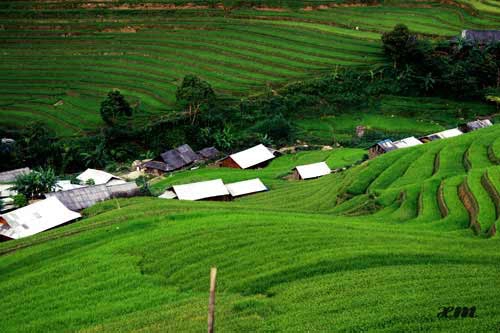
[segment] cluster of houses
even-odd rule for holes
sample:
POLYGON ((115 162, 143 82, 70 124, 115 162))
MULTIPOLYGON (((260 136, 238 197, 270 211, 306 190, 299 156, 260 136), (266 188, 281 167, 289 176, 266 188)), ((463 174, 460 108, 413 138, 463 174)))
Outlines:
POLYGON ((81 184, 74 184, 67 180, 58 181, 50 193, 45 193, 45 199, 37 201, 27 206, 15 209, 11 198, 18 193, 11 189, 17 177, 31 172, 30 168, 23 168, 0 173, 0 198, 5 204, 0 215, 0 241, 23 238, 69 223, 81 217, 79 211, 92 206, 101 201, 119 197, 129 197, 138 195, 140 191, 135 182, 127 182, 121 178, 100 170, 88 169, 77 177, 81 184))
POLYGON ((379 155, 398 149, 411 147, 437 140, 454 137, 479 129, 491 126, 494 124, 488 119, 483 119, 469 122, 458 127, 418 138, 412 137, 405 138, 397 141, 393 141, 390 139, 386 139, 378 142, 374 145, 370 147, 368 152, 369 158, 373 158, 379 155))
MULTIPOLYGON (((173 186, 167 189, 159 198, 168 199, 188 200, 192 201, 201 200, 228 201, 234 198, 256 193, 267 191, 268 187, 258 178, 227 184, 220 179, 173 186)), ((218 160, 215 164, 221 167, 235 168, 240 169, 255 169, 264 167, 280 153, 261 144, 218 160)), ((298 166, 294 168, 292 178, 305 180, 320 177, 331 173, 331 170, 325 162, 320 162, 311 164, 298 166)))
MULTIPOLYGON (((15 209, 12 197, 18 194, 11 188, 17 177, 32 172, 28 167, 0 173, 0 199, 4 204, 0 216, 0 241, 25 237, 69 223, 81 217, 79 211, 92 206, 99 202, 120 197, 130 197, 140 195, 140 191, 135 182, 128 182, 121 178, 101 170, 89 169, 76 177, 80 184, 75 184, 68 180, 58 181, 50 193, 45 193, 45 198, 22 208, 15 209)), ((161 154, 158 158, 143 163, 138 166, 139 171, 155 175, 161 175, 165 173, 188 168, 199 163, 213 162, 214 166, 241 169, 256 169, 265 167, 281 153, 261 144, 222 158, 220 152, 212 146, 195 152, 186 144, 161 154)), ((171 186, 158 198, 195 201, 200 200, 211 200, 226 201, 251 194, 268 191, 268 187, 258 178, 226 184, 220 179, 171 186)), ((455 128, 432 134, 419 138, 411 137, 396 141, 388 139, 379 142, 368 149, 370 158, 394 150, 420 145, 431 141, 453 137, 482 128, 492 126, 491 120, 476 120, 455 128)), ((295 166, 291 178, 299 180, 315 179, 330 174, 332 171, 325 162, 295 166)))

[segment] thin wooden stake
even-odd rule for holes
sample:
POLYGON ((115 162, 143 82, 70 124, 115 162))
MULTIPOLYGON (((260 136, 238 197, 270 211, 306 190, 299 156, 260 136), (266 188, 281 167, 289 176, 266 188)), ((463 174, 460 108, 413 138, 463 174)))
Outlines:
POLYGON ((216 283, 217 268, 213 267, 211 268, 210 277, 210 291, 209 298, 208 319, 208 333, 213 333, 214 331, 215 317, 215 305, 216 283))

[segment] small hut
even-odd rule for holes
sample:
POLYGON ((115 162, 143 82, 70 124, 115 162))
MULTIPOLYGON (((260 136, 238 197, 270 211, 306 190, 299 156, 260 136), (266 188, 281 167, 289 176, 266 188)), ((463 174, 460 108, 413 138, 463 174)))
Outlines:
POLYGON ((299 179, 304 180, 318 178, 331 173, 331 170, 325 162, 321 162, 317 163, 310 164, 297 166, 294 170, 293 179, 299 179))
POLYGON ((480 129, 492 126, 492 122, 488 119, 479 119, 474 121, 468 122, 459 126, 460 130, 461 130, 466 133, 474 131, 480 129))
POLYGON ((126 182, 121 178, 101 170, 91 169, 89 168, 84 172, 77 177, 78 180, 85 184, 92 180, 94 185, 106 185, 110 186, 113 185, 122 184, 126 182))
POLYGON ((424 143, 437 140, 450 138, 462 135, 464 133, 457 128, 452 128, 454 129, 449 129, 444 131, 432 134, 419 138, 420 141, 424 143))
POLYGON ((262 182, 259 178, 252 179, 233 183, 231 183, 226 185, 227 190, 228 190, 232 197, 239 197, 264 191, 268 191, 268 189, 262 182))
POLYGON ((200 159, 200 156, 192 150, 192 148, 187 143, 176 148, 167 151, 163 153, 157 158, 152 161, 147 162, 142 165, 142 169, 147 173, 152 174, 157 176, 163 174, 167 172, 175 171, 190 165, 195 161, 200 159))
POLYGON ((248 149, 231 155, 219 161, 219 165, 223 167, 244 169, 265 167, 271 160, 275 158, 275 154, 268 148, 261 144, 248 149))
POLYGON ((421 141, 416 138, 412 136, 412 137, 405 138, 397 141, 393 142, 393 144, 396 148, 397 149, 407 148, 412 147, 423 144, 421 141))
POLYGON ((223 201, 227 201, 231 199, 230 194, 221 179, 215 179, 217 180, 206 181, 181 185, 175 185, 167 190, 167 191, 159 197, 162 198, 171 199, 176 198, 180 200, 186 200, 193 201, 202 200, 223 201))
POLYGON ((374 145, 369 148, 369 157, 370 159, 374 158, 379 155, 386 153, 393 150, 398 149, 394 145, 392 140, 390 139, 387 139, 380 141, 374 145))
POLYGON ((15 210, 5 214, 0 215, 0 240, 18 239, 30 236, 65 224, 81 217, 80 214, 70 210, 56 198, 52 197, 15 210))

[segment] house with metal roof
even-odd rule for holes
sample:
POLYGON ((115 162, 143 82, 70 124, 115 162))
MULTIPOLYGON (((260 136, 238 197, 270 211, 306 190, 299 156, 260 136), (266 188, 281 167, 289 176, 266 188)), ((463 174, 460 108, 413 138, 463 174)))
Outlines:
POLYGON ((488 127, 493 126, 492 122, 488 119, 479 119, 474 121, 468 122, 465 124, 460 125, 459 128, 464 132, 469 132, 488 127))
POLYGON ((111 185, 122 184, 126 182, 121 178, 101 170, 91 169, 89 168, 80 175, 76 177, 81 183, 86 184, 92 180, 94 185, 111 185))
POLYGON ((420 141, 426 143, 428 142, 437 140, 450 138, 462 135, 464 133, 457 128, 452 128, 454 129, 449 129, 441 132, 435 133, 419 138, 420 141))
POLYGON ((294 170, 294 178, 297 179, 302 179, 302 180, 318 178, 331 173, 331 170, 325 162, 321 162, 317 163, 296 166, 294 170))
POLYGON ((0 183, 11 183, 15 182, 16 178, 22 175, 28 174, 32 171, 30 169, 26 167, 27 168, 21 168, 7 171, 3 172, 0 172, 0 183))
POLYGON ((467 41, 472 43, 483 44, 487 44, 491 43, 500 42, 500 30, 462 30, 461 34, 461 38, 467 41))
POLYGON ((60 180, 56 182, 56 185, 54 189, 55 192, 62 191, 66 191, 81 188, 89 186, 87 185, 72 184, 70 180, 60 180))
POLYGON ((64 204, 60 202, 57 198, 52 197, 15 210, 5 214, 0 214, 0 240, 4 240, 24 238, 62 225, 77 219, 81 217, 81 215, 68 209, 64 204))
POLYGON ((165 173, 181 169, 190 165, 201 158, 187 143, 176 148, 167 151, 161 154, 160 156, 153 160, 142 164, 142 170, 147 173, 155 175, 161 175, 165 173))
POLYGON ((397 141, 393 142, 393 144, 396 148, 397 149, 413 147, 419 145, 423 144, 421 141, 416 138, 412 136, 412 137, 405 138, 397 141))
POLYGON ((228 191, 232 197, 239 197, 251 194, 261 192, 269 190, 262 182, 259 178, 252 179, 233 183, 225 184, 228 191))
POLYGON ((92 206, 100 202, 108 200, 112 198, 125 197, 130 197, 139 195, 139 189, 134 182, 125 183, 107 186, 108 185, 96 185, 64 191, 55 192, 44 194, 48 198, 55 197, 68 208, 74 211, 79 211, 92 206))
POLYGON ((207 147, 198 151, 197 153, 202 159, 207 160, 213 160, 219 157, 221 152, 214 147, 207 147))
POLYGON ((221 167, 237 168, 242 169, 256 168, 260 168, 266 166, 271 160, 275 158, 275 154, 268 148, 262 144, 253 147, 237 153, 231 155, 218 162, 221 167))
POLYGON ((381 154, 397 149, 397 147, 392 143, 394 142, 390 139, 387 139, 380 141, 370 147, 368 151, 369 157, 371 159, 381 154))
POLYGON ((230 194, 221 179, 217 179, 215 180, 205 181, 181 185, 175 185, 170 188, 163 194, 159 197, 162 198, 171 199, 176 198, 180 200, 187 200, 192 201, 201 200, 205 200, 226 201, 231 199, 230 194))

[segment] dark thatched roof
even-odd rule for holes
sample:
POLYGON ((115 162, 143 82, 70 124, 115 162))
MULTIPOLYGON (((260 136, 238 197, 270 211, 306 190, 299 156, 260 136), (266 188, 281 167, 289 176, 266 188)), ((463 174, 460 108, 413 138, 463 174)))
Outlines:
POLYGON ((171 168, 165 163, 160 161, 156 161, 152 160, 153 161, 149 161, 142 164, 143 167, 149 169, 154 169, 159 170, 165 172, 171 171, 171 168))
POLYGON ((203 150, 198 151, 198 153, 202 158, 207 159, 214 159, 220 156, 220 152, 214 147, 208 147, 206 148, 201 149, 203 150))
POLYGON ((0 174, 0 182, 14 182, 18 176, 19 176, 30 173, 31 171, 30 169, 26 167, 27 168, 23 168, 2 172, 0 174))
POLYGON ((160 156, 170 169, 169 171, 179 169, 188 165, 192 163, 200 158, 192 149, 189 145, 185 144, 174 149, 167 151, 160 156))

